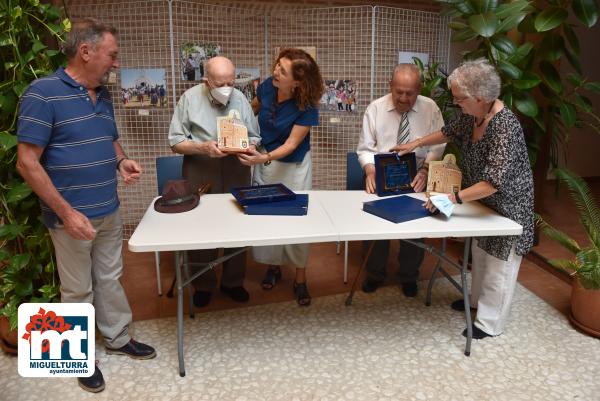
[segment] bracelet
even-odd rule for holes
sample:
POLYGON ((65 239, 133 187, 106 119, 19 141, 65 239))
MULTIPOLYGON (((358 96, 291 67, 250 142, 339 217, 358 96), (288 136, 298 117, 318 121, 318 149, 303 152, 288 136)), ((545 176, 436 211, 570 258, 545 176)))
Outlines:
POLYGON ((125 155, 124 157, 117 161, 116 165, 116 169, 119 170, 120 165, 124 160, 128 160, 128 159, 125 155))
POLYGON ((266 152, 268 160, 264 163, 264 166, 267 166, 271 164, 272 160, 271 161, 272 156, 271 156, 270 152, 266 152))

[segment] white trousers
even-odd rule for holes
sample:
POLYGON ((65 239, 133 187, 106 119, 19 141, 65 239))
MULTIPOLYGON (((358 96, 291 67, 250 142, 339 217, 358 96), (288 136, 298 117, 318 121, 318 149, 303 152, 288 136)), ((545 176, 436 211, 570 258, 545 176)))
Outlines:
POLYGON ((470 302, 472 307, 477 307, 477 314, 474 324, 486 333, 493 336, 501 335, 507 322, 522 257, 516 254, 514 244, 511 250, 507 261, 499 259, 482 250, 474 241, 472 248, 472 277, 470 302))
MULTIPOLYGON (((269 166, 259 165, 255 165, 253 176, 253 185, 260 185, 282 183, 293 191, 308 190, 312 189, 312 167, 311 154, 309 150, 306 154, 302 162, 294 163, 289 163, 274 161, 269 166)), ((253 257, 256 262, 269 265, 291 265, 298 268, 305 268, 308 261, 309 251, 309 244, 293 244, 289 245, 262 246, 253 248, 253 257)))

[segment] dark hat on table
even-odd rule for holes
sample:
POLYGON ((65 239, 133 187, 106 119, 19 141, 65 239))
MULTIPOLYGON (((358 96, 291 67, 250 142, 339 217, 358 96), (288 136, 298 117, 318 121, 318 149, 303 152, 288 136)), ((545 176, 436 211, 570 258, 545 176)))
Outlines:
POLYGON ((193 192, 190 183, 186 180, 170 180, 165 183, 163 189, 162 196, 157 199, 154 204, 154 208, 157 212, 164 213, 180 213, 192 210, 198 205, 200 196, 196 193, 193 192))

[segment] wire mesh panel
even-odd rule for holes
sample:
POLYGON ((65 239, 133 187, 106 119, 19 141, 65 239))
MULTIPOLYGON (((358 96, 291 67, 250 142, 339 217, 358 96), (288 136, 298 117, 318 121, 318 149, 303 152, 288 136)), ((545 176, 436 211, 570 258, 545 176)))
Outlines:
MULTIPOLYGON (((168 2, 161 0, 152 1, 126 1, 99 4, 95 1, 70 1, 67 7, 70 18, 93 17, 104 23, 114 26, 118 31, 120 68, 117 72, 117 81, 107 85, 112 97, 121 144, 129 157, 138 161, 142 167, 143 173, 139 183, 125 187, 121 180, 118 188, 121 204, 121 213, 124 223, 124 234, 126 238, 130 236, 152 199, 157 193, 156 187, 155 160, 156 156, 170 153, 167 141, 168 126, 173 112, 169 82, 171 82, 168 2), (150 105, 149 94, 144 95, 145 107, 126 107, 121 96, 121 89, 123 85, 123 71, 130 69, 139 70, 138 78, 148 78, 144 85, 153 86, 159 82, 147 77, 151 69, 165 69, 166 93, 163 107, 150 105)), ((134 94, 129 104, 136 100, 134 94)))
POLYGON ((318 189, 344 189, 346 172, 345 154, 356 149, 361 129, 364 110, 373 99, 387 93, 389 76, 398 59, 398 51, 429 53, 429 60, 448 65, 449 33, 446 20, 435 13, 384 7, 358 6, 319 8, 298 8, 298 5, 277 3, 277 8, 249 2, 237 8, 194 1, 168 1, 164 0, 99 2, 95 0, 72 0, 67 2, 69 17, 92 17, 116 27, 119 32, 120 58, 121 67, 115 83, 107 85, 112 95, 121 142, 128 155, 141 163, 144 173, 139 183, 126 187, 120 184, 119 188, 126 239, 132 232, 156 193, 155 157, 171 154, 167 138, 169 125, 175 104, 183 92, 197 83, 204 73, 202 62, 216 53, 229 57, 237 67, 259 72, 261 81, 269 76, 278 50, 284 47, 302 47, 310 52, 314 51, 324 79, 328 84, 321 102, 320 125, 310 131, 313 160, 313 188, 318 189), (166 97, 158 104, 145 97, 141 105, 125 95, 127 69, 138 74, 135 85, 145 81, 155 87, 164 83, 166 97), (193 54, 196 62, 193 73, 185 73, 188 54, 193 54), (331 92, 344 87, 352 96, 342 100, 331 92), (156 70, 165 72, 156 80, 156 70))
POLYGON ((185 1, 173 1, 173 32, 175 59, 175 68, 178 73, 175 82, 177 100, 184 91, 198 83, 183 80, 182 69, 184 65, 182 58, 182 47, 186 44, 194 44, 201 48, 200 52, 206 52, 201 57, 205 60, 209 57, 218 53, 231 59, 237 68, 254 69, 260 69, 262 79, 265 73, 263 44, 265 32, 264 27, 264 15, 247 9, 235 8, 185 1))
POLYGON ((311 150, 313 161, 313 189, 344 189, 346 172, 346 152, 356 148, 364 110, 369 101, 371 81, 370 71, 371 47, 372 7, 367 6, 323 8, 303 10, 296 10, 292 13, 281 11, 273 12, 269 19, 268 28, 268 53, 271 62, 277 57, 276 50, 283 47, 313 47, 316 52, 316 60, 319 66, 324 80, 330 82, 321 101, 320 125, 311 129, 311 150), (349 108, 347 99, 335 98, 335 90, 339 95, 344 84, 347 90, 351 86, 352 103, 349 108))
POLYGON ((436 62, 447 67, 449 60, 449 45, 450 31, 447 25, 449 20, 437 13, 386 7, 374 7, 375 19, 375 53, 374 64, 375 68, 374 91, 375 99, 389 93, 389 88, 388 84, 394 67, 399 62, 399 51, 428 54, 430 64, 436 62))

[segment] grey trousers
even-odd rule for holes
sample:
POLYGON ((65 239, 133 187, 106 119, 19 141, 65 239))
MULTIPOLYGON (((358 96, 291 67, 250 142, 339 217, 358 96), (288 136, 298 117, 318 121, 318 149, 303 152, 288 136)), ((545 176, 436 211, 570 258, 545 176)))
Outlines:
POLYGON ((99 219, 94 219, 90 222, 96 230, 96 237, 91 241, 73 239, 61 225, 49 230, 55 249, 59 275, 61 283, 61 301, 65 303, 91 303, 95 307, 96 323, 104 338, 105 345, 112 348, 119 348, 125 345, 130 339, 128 329, 132 319, 132 313, 125 293, 119 279, 122 274, 123 269, 121 252, 122 248, 122 222, 118 211, 110 215, 99 219))
MULTIPOLYGON (((400 240, 400 247, 398 257, 399 268, 397 274, 399 283, 413 282, 417 281, 419 276, 419 268, 424 258, 424 250, 418 247, 400 240)), ((390 245, 390 240, 376 240, 375 244, 366 266, 368 278, 375 281, 384 281, 387 275, 387 263, 389 255, 390 245)), ((369 247, 370 241, 365 241, 362 246, 369 247)), ((423 239, 416 239, 413 241, 423 242, 423 239)))
MULTIPOLYGON (((190 183, 194 192, 207 183, 211 184, 210 194, 229 193, 233 187, 249 186, 251 182, 251 175, 250 168, 241 164, 233 154, 222 158, 212 158, 202 155, 185 155, 183 162, 183 175, 190 183)), ((246 268, 246 253, 243 252, 223 263, 221 285, 229 288, 243 285, 246 268)), ((197 291, 211 291, 217 286, 217 279, 215 271, 211 269, 194 280, 192 284, 197 291)), ((196 250, 187 252, 188 262, 203 263, 209 262, 217 258, 219 250, 214 249, 210 250, 196 250)), ((227 254, 237 251, 241 248, 228 248, 223 251, 227 254)), ((191 269, 192 274, 200 268, 196 267, 191 269)), ((210 231, 210 226, 204 228, 210 231)))

